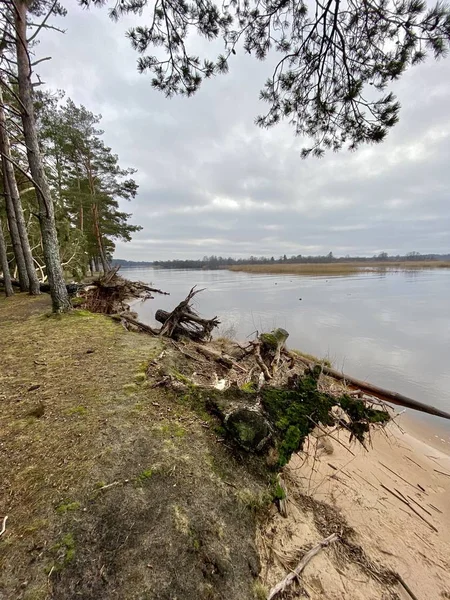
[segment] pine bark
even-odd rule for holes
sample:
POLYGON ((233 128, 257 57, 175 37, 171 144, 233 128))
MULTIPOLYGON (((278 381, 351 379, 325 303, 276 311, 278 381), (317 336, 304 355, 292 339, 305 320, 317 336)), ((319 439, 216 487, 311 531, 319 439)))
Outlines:
POLYGON ((6 159, 2 156, 2 167, 3 185, 6 211, 10 236, 17 268, 19 282, 21 291, 25 292, 29 290, 29 280, 21 242, 18 230, 16 216, 10 194, 8 181, 6 175, 6 169, 5 167, 6 159))
POLYGON ((40 287, 34 264, 32 253, 30 245, 21 201, 16 179, 13 164, 7 159, 11 158, 11 151, 10 142, 6 127, 6 120, 3 105, 3 99, 1 87, 0 88, 0 149, 2 153, 3 163, 3 170, 7 179, 10 199, 15 213, 17 228, 23 254, 26 270, 28 277, 28 290, 31 295, 40 295, 40 287))
POLYGON ((45 173, 39 146, 33 103, 33 91, 31 79, 31 68, 27 40, 27 3, 23 0, 16 0, 14 14, 16 40, 17 64, 19 87, 19 97, 21 101, 21 115, 28 160, 31 174, 36 185, 36 190, 39 206, 39 218, 43 244, 43 249, 54 312, 62 312, 70 310, 71 306, 64 279, 63 269, 61 265, 54 211, 54 205, 49 186, 45 173))
POLYGON ((0 217, 0 267, 3 273, 5 292, 6 297, 10 297, 14 294, 12 285, 11 278, 7 256, 6 244, 5 239, 3 233, 2 223, 0 217))

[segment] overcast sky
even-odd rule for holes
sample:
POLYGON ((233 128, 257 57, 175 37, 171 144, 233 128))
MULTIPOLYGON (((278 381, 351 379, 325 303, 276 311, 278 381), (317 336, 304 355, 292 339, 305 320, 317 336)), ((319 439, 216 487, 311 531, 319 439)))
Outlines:
MULTIPOLYGON (((301 254, 370 255, 384 251, 395 254, 411 251, 448 253, 450 247, 450 58, 437 63, 430 61, 409 71, 394 88, 402 104, 401 120, 382 145, 361 148, 355 154, 344 151, 319 159, 300 160, 301 141, 286 123, 267 131, 255 127, 254 118, 266 108, 258 99, 259 91, 270 72, 270 66, 238 53, 230 63, 230 74, 205 82, 199 92, 191 98, 168 99, 150 87, 150 76, 136 73, 136 55, 123 34, 132 21, 115 24, 109 20, 105 9, 80 10, 74 0, 64 3, 70 11, 61 22, 67 33, 46 32, 37 51, 38 56, 52 55, 53 59, 37 67, 48 87, 63 89, 74 101, 103 116, 104 139, 120 157, 121 166, 138 168, 139 197, 122 208, 133 214, 132 222, 143 227, 130 244, 118 242, 115 257, 136 260, 195 258, 213 254, 231 256, 301 254)), ((206 43, 196 41, 199 52, 212 51, 206 43)))

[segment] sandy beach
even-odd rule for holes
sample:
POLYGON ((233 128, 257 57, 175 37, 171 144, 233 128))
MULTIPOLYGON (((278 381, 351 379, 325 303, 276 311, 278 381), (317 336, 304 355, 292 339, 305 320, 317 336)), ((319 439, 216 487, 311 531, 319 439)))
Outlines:
POLYGON ((263 562, 262 579, 268 590, 295 568, 304 552, 335 531, 345 539, 345 543, 339 541, 315 556, 304 570, 301 580, 294 587, 291 598, 373 600, 392 598, 428 600, 450 599, 450 455, 448 437, 411 417, 401 415, 385 429, 372 435, 372 447, 367 451, 358 443, 349 445, 345 435, 337 434, 335 440, 312 439, 302 454, 294 456, 283 472, 288 492, 288 518, 273 513, 260 531, 259 546, 263 562), (405 585, 392 579, 391 572, 399 575, 405 585))

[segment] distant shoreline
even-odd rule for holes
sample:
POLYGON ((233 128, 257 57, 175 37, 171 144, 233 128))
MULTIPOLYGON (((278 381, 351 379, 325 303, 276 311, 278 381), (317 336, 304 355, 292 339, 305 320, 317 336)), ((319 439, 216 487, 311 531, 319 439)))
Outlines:
POLYGON ((450 261, 433 261, 398 261, 352 262, 312 263, 293 263, 259 264, 232 265, 226 268, 231 271, 268 274, 293 274, 316 275, 343 275, 355 273, 368 272, 402 271, 450 268, 450 261))

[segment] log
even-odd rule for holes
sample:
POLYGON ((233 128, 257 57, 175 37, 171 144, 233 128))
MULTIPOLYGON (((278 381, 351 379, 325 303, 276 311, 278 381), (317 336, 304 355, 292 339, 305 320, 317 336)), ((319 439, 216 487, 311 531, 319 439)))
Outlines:
MULTIPOLYGON (((323 364, 320 364, 323 373, 331 377, 345 382, 346 384, 359 389, 368 394, 390 403, 400 406, 423 412, 446 419, 450 419, 450 414, 440 409, 428 405, 398 393, 390 391, 355 378, 335 370, 323 364)), ((300 360, 309 366, 314 366, 314 362, 309 360, 302 356, 297 356, 300 360)))
MULTIPOLYGON (((84 284, 70 283, 65 285, 69 294, 70 295, 75 295, 79 289, 83 288, 84 284)), ((40 286, 40 291, 46 293, 50 293, 50 286, 48 282, 42 283, 41 281, 40 286)), ((20 284, 18 280, 15 279, 11 279, 11 282, 14 287, 20 288, 20 284)), ((0 285, 4 285, 4 278, 0 276, 0 285)))

